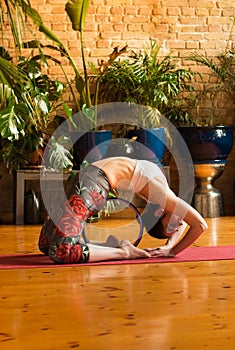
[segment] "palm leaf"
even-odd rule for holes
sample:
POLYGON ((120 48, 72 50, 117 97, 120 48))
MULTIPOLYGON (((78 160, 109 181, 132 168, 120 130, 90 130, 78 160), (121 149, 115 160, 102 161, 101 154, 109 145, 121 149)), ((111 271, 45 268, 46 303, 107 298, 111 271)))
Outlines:
POLYGON ((15 3, 20 7, 21 7, 24 14, 32 19, 34 23, 38 28, 40 32, 44 33, 48 38, 54 42, 56 42, 59 46, 63 47, 63 45, 61 41, 59 39, 49 28, 45 26, 41 17, 37 11, 31 7, 31 5, 23 0, 14 0, 15 3))
POLYGON ((224 74, 223 69, 222 69, 218 66, 216 62, 208 57, 203 56, 196 53, 186 58, 187 60, 191 60, 203 65, 207 67, 213 71, 218 77, 223 78, 224 74))
MULTIPOLYGON (((22 42, 22 31, 24 27, 25 23, 24 17, 22 13, 20 12, 16 2, 13 0, 4 0, 5 5, 7 10, 7 15, 12 34, 16 47, 21 48, 22 42)), ((2 31, 3 31, 3 27, 4 17, 2 13, 2 5, 1 3, 0 9, 1 13, 0 26, 2 31)))
POLYGON ((12 89, 7 85, 0 83, 0 110, 1 110, 5 108, 9 105, 9 101, 13 102, 11 103, 16 103, 16 97, 14 93, 14 90, 12 89))
POLYGON ((0 57, 0 83, 6 84, 7 85, 12 88, 14 88, 16 84, 16 82, 19 82, 21 84, 25 84, 28 80, 27 76, 15 65, 2 57, 0 57))
POLYGON ((0 57, 0 83, 6 85, 8 85, 13 91, 14 89, 14 93, 17 97, 21 97, 22 93, 22 87, 26 88, 25 87, 26 85, 30 85, 30 80, 24 72, 18 67, 12 63, 2 57, 0 57))

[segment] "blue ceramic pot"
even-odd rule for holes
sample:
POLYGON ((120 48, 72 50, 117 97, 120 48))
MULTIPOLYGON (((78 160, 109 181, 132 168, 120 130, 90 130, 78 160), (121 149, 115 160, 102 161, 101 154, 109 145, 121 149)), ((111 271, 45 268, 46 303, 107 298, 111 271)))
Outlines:
POLYGON ((178 130, 183 138, 188 147, 191 156, 194 163, 201 163, 222 162, 226 162, 229 155, 231 151, 233 144, 233 126, 214 126, 216 127, 202 126, 197 127, 195 126, 187 127, 178 127, 178 130))
POLYGON ((161 163, 163 159, 165 151, 166 137, 166 133, 165 128, 160 127, 158 128, 143 129, 137 130, 132 130, 128 131, 127 136, 130 139, 136 139, 133 143, 133 157, 137 159, 144 159, 152 161, 156 163, 161 163))

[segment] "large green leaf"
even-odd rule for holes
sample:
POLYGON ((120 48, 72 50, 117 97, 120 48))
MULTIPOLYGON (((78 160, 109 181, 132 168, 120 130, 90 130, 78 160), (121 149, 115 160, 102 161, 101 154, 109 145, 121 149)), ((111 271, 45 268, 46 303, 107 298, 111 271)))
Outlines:
POLYGON ((65 9, 72 23, 72 27, 75 31, 79 31, 80 32, 83 30, 85 22, 85 18, 90 4, 90 0, 69 0, 66 4, 65 9))
POLYGON ((11 140, 17 140, 19 139, 19 135, 20 133, 24 133, 24 130, 26 123, 29 119, 29 112, 26 106, 22 102, 22 104, 13 105, 9 106, 3 110, 0 111, 0 132, 2 137, 11 140))
POLYGON ((70 142, 69 141, 65 136, 61 141, 60 139, 60 144, 53 135, 52 137, 51 137, 51 142, 49 154, 50 165, 53 169, 58 170, 66 169, 67 168, 71 168, 73 165, 72 157, 70 152, 63 145, 63 143, 66 147, 66 143, 70 142))

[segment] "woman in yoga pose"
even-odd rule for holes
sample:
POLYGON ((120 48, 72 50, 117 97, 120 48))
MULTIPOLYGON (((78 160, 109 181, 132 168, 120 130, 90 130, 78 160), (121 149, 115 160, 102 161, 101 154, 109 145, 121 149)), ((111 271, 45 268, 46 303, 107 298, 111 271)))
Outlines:
POLYGON ((175 195, 169 187, 166 179, 159 166, 149 161, 143 160, 136 160, 125 157, 111 157, 92 163, 69 179, 66 190, 68 199, 64 205, 56 223, 53 223, 50 218, 46 220, 42 228, 39 239, 39 249, 57 263, 71 263, 92 262, 96 261, 147 258, 160 256, 167 257, 174 256, 193 243, 207 228, 206 222, 196 210, 187 203, 175 195), (105 206, 109 191, 113 189, 120 190, 129 190, 146 200, 147 205, 142 218, 147 231, 152 237, 168 239, 166 244, 161 247, 141 249, 137 248, 127 240, 119 241, 111 235, 104 244, 84 243, 81 238, 81 233, 88 218, 98 212, 105 206), (189 227, 186 233, 184 228, 189 227))

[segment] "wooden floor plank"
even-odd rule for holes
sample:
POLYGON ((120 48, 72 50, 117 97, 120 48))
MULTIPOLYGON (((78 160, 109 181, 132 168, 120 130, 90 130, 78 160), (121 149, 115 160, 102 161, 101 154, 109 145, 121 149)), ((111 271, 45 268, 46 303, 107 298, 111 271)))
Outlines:
MULTIPOLYGON (((100 349, 115 350, 125 349, 130 350, 149 349, 170 350, 233 349, 235 345, 235 292, 235 261, 215 261, 157 264, 91 266, 59 268, 0 270, 0 350, 63 350, 76 348, 84 350, 100 349)), ((0 254, 39 252, 36 245, 40 226, 2 226, 0 228, 0 237, 1 241, 0 254)), ((235 216, 207 220, 209 227, 208 231, 198 239, 195 245, 234 245, 235 216)), ((146 235, 140 244, 143 246, 155 245, 155 241, 146 235)))

